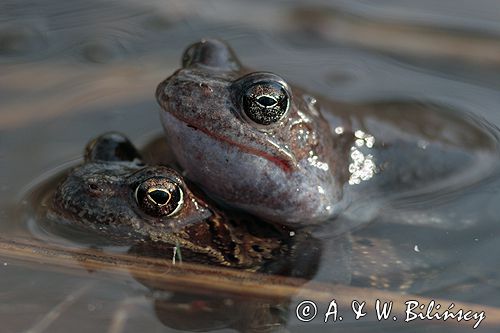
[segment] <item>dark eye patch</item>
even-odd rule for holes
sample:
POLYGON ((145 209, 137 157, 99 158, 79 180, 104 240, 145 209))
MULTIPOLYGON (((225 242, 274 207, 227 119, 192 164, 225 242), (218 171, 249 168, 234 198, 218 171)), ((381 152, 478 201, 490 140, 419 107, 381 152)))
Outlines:
POLYGON ((258 98, 257 101, 261 106, 266 107, 271 107, 277 104, 278 103, 276 99, 268 96, 262 96, 258 98))
POLYGON ((171 200, 172 196, 169 192, 165 190, 155 189, 148 191, 148 193, 149 199, 153 202, 161 206, 166 204, 171 200))

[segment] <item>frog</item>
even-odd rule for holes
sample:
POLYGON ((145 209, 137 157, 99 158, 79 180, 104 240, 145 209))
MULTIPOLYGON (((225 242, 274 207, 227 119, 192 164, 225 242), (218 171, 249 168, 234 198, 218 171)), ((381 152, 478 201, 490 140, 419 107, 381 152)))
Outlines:
POLYGON ((418 279, 417 271, 425 272, 430 268, 428 264, 399 246, 395 242, 362 230, 333 238, 334 247, 326 246, 324 240, 316 237, 307 230, 267 222, 244 212, 221 207, 197 187, 182 176, 175 166, 156 164, 141 156, 169 149, 164 140, 157 140, 141 153, 125 135, 117 132, 107 132, 93 139, 86 145, 83 162, 62 174, 55 188, 51 186, 44 200, 47 209, 41 211, 45 218, 39 218, 46 231, 92 247, 126 246, 134 255, 174 259, 180 254, 182 261, 244 270, 248 271, 289 276, 376 288, 408 289, 418 279), (320 277, 322 270, 328 272, 320 277))
POLYGON ((244 213, 221 209, 193 185, 189 186, 180 173, 169 166, 146 164, 137 149, 126 136, 117 132, 107 132, 90 141, 85 148, 83 163, 68 171, 47 200, 48 205, 46 229, 56 234, 65 236, 73 234, 76 241, 84 239, 80 235, 86 234, 86 239, 98 239, 93 245, 130 246, 130 251, 138 255, 166 258, 179 258, 183 261, 256 271, 304 276, 311 275, 315 268, 315 258, 319 256, 321 246, 305 233, 297 234, 291 229, 262 222, 244 213))
MULTIPOLYGON (((426 212, 426 208, 412 215, 406 209, 398 210, 401 199, 410 198, 445 192, 459 184, 464 187, 478 182, 498 168, 498 150, 496 129, 486 123, 437 102, 400 101, 344 102, 309 93, 305 89, 291 84, 275 73, 253 70, 242 65, 232 48, 221 40, 207 38, 190 45, 183 53, 181 67, 158 84, 156 92, 164 134, 186 176, 220 204, 245 211, 267 221, 297 228, 324 225, 333 230, 338 226, 338 234, 352 225, 367 223, 383 217, 389 222, 403 217, 416 223, 427 223, 431 218, 414 218, 426 212)), ((455 228, 462 224, 453 222, 455 228)))

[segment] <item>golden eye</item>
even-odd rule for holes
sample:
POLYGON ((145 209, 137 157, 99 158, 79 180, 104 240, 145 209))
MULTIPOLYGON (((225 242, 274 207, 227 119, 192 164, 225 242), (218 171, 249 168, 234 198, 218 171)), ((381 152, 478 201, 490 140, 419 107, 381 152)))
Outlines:
POLYGON ((148 179, 147 179, 137 186, 135 193, 135 198, 139 208, 149 215, 156 217, 167 217, 175 215, 182 207, 184 202, 184 194, 180 185, 166 177, 153 177, 148 179))
POLYGON ((288 95, 283 87, 279 83, 270 81, 268 82, 258 82, 247 88, 242 95, 242 107, 247 116, 256 123, 262 125, 269 125, 277 122, 282 119, 288 109, 289 101, 288 95))
POLYGON ((244 118, 258 125, 269 126, 277 123, 285 117, 289 109, 291 102, 291 95, 290 88, 284 80, 275 74, 264 72, 255 72, 242 77, 235 81, 232 87, 236 103, 239 105, 239 109, 244 118))

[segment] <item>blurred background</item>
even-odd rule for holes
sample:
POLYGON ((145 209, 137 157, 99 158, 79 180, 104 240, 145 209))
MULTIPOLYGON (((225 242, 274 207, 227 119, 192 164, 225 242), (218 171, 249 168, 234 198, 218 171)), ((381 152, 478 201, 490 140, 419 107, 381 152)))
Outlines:
MULTIPOLYGON (((500 3, 495 0, 458 1, 361 0, 301 1, 181 0, 121 1, 1 0, 0 5, 0 216, 0 230, 5 236, 24 233, 19 221, 26 203, 25 195, 36 183, 80 158, 84 146, 89 139, 105 131, 118 129, 141 146, 162 132, 154 94, 156 85, 180 66, 180 58, 186 46, 204 37, 214 37, 226 40, 247 66, 278 73, 289 81, 330 98, 348 101, 365 101, 398 99, 436 101, 475 115, 494 125, 500 125, 500 3)), ((100 282, 13 266, 0 261, 0 332, 90 332, 135 332, 140 329, 150 332, 176 331, 164 326, 157 318, 143 286, 133 282, 100 282), (124 301, 126 306, 142 304, 127 312, 127 326, 110 326, 110 319, 124 301)), ((486 201, 481 209, 496 217, 499 210, 486 201)))

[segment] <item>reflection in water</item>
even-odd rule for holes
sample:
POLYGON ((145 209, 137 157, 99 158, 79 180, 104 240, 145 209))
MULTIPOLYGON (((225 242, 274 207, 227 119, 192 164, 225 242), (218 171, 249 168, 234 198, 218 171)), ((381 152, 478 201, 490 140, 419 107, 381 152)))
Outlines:
MULTIPOLYGON (((248 271, 306 279, 312 278, 317 268, 321 247, 307 232, 281 229, 241 214, 219 213, 218 208, 207 203, 202 197, 194 196, 179 178, 176 182, 185 197, 184 203, 174 217, 167 216, 160 219, 156 216, 148 216, 150 210, 137 213, 142 208, 134 200, 135 187, 142 188, 155 179, 171 179, 179 176, 170 169, 147 166, 142 161, 141 155, 125 137, 116 133, 110 133, 91 140, 85 150, 85 160, 83 164, 54 177, 34 190, 30 199, 37 213, 36 222, 47 232, 62 236, 75 242, 86 244, 93 248, 117 245, 133 245, 128 252, 141 257, 170 258, 180 251, 184 262, 226 267, 232 267, 248 271), (197 200, 205 211, 209 210, 211 214, 187 225, 172 229, 166 228, 170 219, 187 218, 193 209, 189 204, 190 200, 197 200)), ((167 325, 180 329, 203 330, 232 327, 244 331, 272 331, 285 323, 284 316, 276 309, 286 309, 286 301, 280 300, 275 306, 263 301, 222 299, 217 297, 187 296, 183 294, 173 296, 167 299, 160 297, 154 300, 158 316, 167 325)), ((169 285, 152 283, 139 274, 136 278, 154 291, 171 290, 169 285)), ((148 151, 166 151, 149 144, 148 151)), ((156 144, 165 145, 164 140, 156 140, 156 144)), ((152 183, 156 191, 161 184, 152 183)), ((193 212, 198 213, 198 205, 193 212)))
MULTIPOLYGON (((352 277, 350 285, 403 292, 425 293, 432 291, 431 296, 446 295, 445 288, 434 290, 436 284, 446 277, 448 289, 452 280, 440 267, 448 264, 449 256, 446 252, 450 244, 445 244, 441 247, 434 242, 421 243, 420 252, 413 251, 414 244, 401 244, 399 234, 393 227, 388 228, 394 235, 384 232, 384 228, 379 225, 353 233, 352 237, 347 234, 342 237, 349 241, 352 252, 326 252, 327 257, 349 257, 350 266, 344 267, 352 277)), ((172 286, 147 279, 142 275, 136 275, 137 271, 131 270, 132 275, 140 282, 152 290, 155 312, 161 322, 171 328, 196 331, 232 328, 242 332, 269 332, 284 328, 293 312, 296 304, 287 298, 278 297, 273 302, 219 295, 215 296, 193 290, 193 294, 179 293, 172 286)), ((307 237, 297 240, 293 250, 296 255, 276 258, 258 270, 262 273, 271 273, 302 278, 304 283, 316 274, 320 251, 319 241, 307 237)), ((45 220, 50 209, 50 202, 45 201, 52 196, 55 185, 61 181, 61 175, 57 175, 34 191, 30 200, 38 211, 37 223, 44 221, 51 223, 58 221, 45 220)), ((173 255, 175 244, 154 243, 138 243, 130 248, 129 253, 142 258, 150 257, 168 259, 173 255)), ((75 233, 74 228, 60 229, 60 225, 51 225, 49 230, 79 242, 90 244, 97 241, 92 235, 85 236, 85 232, 75 233)), ((145 151, 165 151, 165 141, 156 139, 145 151)), ((428 238, 426 229, 414 229, 412 232, 413 240, 428 238)), ((473 286, 459 291, 453 289, 455 301, 460 293, 466 301, 469 294, 473 292, 473 286)), ((202 254, 196 258, 196 253, 190 256, 184 256, 186 261, 204 262, 202 254)), ((460 284, 470 280, 470 276, 456 276, 455 281, 460 284)), ((59 241, 48 234, 48 242, 59 241)), ((104 238, 97 246, 102 247, 107 244, 104 238)), ((292 232, 291 236, 300 238, 300 233, 292 232)), ((334 243, 342 242, 339 237, 334 243)), ((337 266, 329 268, 335 271, 337 266)), ((199 279, 203 280, 204 276, 200 275, 199 279)))
POLYGON ((285 324, 286 316, 280 313, 285 304, 277 304, 273 305, 265 302, 219 297, 208 297, 187 295, 175 293, 163 298, 156 298, 154 304, 155 310, 158 317, 162 323, 169 327, 181 330, 192 331, 211 331, 224 328, 232 328, 240 332, 273 332, 285 324))
MULTIPOLYGON (((229 296, 207 296, 205 292, 194 289, 192 294, 175 292, 177 285, 172 286, 167 283, 152 280, 149 276, 145 278, 143 273, 136 275, 137 269, 129 272, 141 283, 151 289, 153 297, 152 301, 156 315, 163 324, 171 328, 190 331, 210 331, 225 328, 231 328, 241 332, 273 332, 284 328, 289 314, 289 301, 285 298, 277 296, 276 301, 260 300, 245 297, 237 298, 229 296)), ((296 249, 302 255, 295 261, 290 261, 279 258, 274 262, 269 262, 258 271, 262 273, 270 272, 304 278, 312 277, 317 266, 318 247, 305 244, 306 249, 301 249, 301 245, 297 244, 296 249)), ((133 255, 140 259, 149 257, 163 259, 171 257, 174 250, 174 245, 161 243, 149 244, 142 243, 131 247, 128 253, 133 255)), ((75 231, 70 228, 55 231, 75 240, 77 239, 85 243, 98 242, 97 249, 107 245, 105 239, 96 239, 94 235, 89 235, 82 231, 75 231)), ((131 320, 127 318, 144 302, 137 304, 129 304, 118 316, 124 316, 119 322, 131 320)), ((203 255, 190 254, 184 256, 183 263, 177 263, 181 269, 185 262, 205 262, 203 255)), ((113 255, 113 250, 106 249, 101 256, 107 262, 106 255, 113 255)), ((44 189, 49 192, 42 195, 49 196, 55 182, 51 182, 52 184, 44 189)), ((53 236, 47 235, 49 242, 61 242, 53 236)), ((82 266, 86 267, 86 260, 78 260, 82 266)), ((54 232, 59 226, 51 225, 50 230, 54 232)), ((161 269, 162 273, 169 274, 169 268, 161 269)), ((206 276, 198 275, 199 279, 203 281, 206 276)), ((91 249, 96 249, 94 245, 87 245, 91 249)), ((37 222, 42 221, 42 217, 38 217, 37 222)), ((120 265, 119 259, 114 265, 120 265)), ((179 250, 186 254, 184 249, 179 250)), ((49 223, 54 221, 45 221, 49 223)), ((223 278, 220 283, 224 282, 223 278)))
MULTIPOLYGON (((171 70, 178 67, 178 57, 185 45, 208 34, 229 40, 253 67, 265 67, 324 95, 356 100, 379 99, 424 99, 437 96, 448 104, 462 108, 498 124, 498 39, 496 35, 481 37, 482 32, 498 33, 498 22, 481 16, 495 17, 499 4, 489 1, 457 4, 453 1, 427 2, 428 12, 420 15, 420 21, 430 23, 432 29, 404 28, 405 18, 415 13, 413 6, 426 6, 421 2, 390 4, 405 10, 388 12, 389 4, 337 1, 320 21, 316 14, 308 19, 300 7, 301 21, 292 15, 297 9, 284 4, 213 1, 208 5, 174 1, 152 4, 93 1, 82 3, 3 1, 0 12, 0 169, 7 177, 1 185, 0 227, 5 236, 38 237, 52 244, 64 240, 34 228, 31 234, 23 229, 20 216, 39 216, 26 211, 29 207, 14 201, 20 189, 44 172, 78 156, 84 143, 93 135, 112 129, 123 131, 145 143, 145 136, 160 130, 152 94, 155 85, 171 70), (339 8, 353 10, 361 8, 370 20, 360 20, 353 16, 337 16, 339 8), (428 37, 424 47, 412 48, 413 37, 428 37), (458 47, 448 48, 436 41, 456 40, 458 47), (339 72, 350 79, 329 82, 327 77, 339 77, 339 72), (387 38, 385 33, 396 28, 396 38, 387 38), (384 19, 400 19, 399 23, 384 24, 384 19), (460 28, 442 30, 446 22, 460 28), (362 45, 363 49, 348 48, 344 45, 362 45), (464 12, 463 17, 454 16, 453 12, 464 12), (392 57, 386 57, 378 51, 388 52, 392 57)), ((352 234, 352 285, 374 288, 406 291, 436 297, 500 306, 500 278, 494 253, 498 253, 499 177, 496 172, 483 179, 486 172, 465 165, 466 173, 481 181, 471 185, 459 176, 442 191, 414 194, 384 208, 384 215, 368 227, 352 234), (387 226, 386 222, 404 222, 402 226, 387 226), (442 229, 429 229, 429 224, 440 224, 442 229)), ((261 302, 244 298, 191 296, 179 293, 165 294, 167 287, 147 286, 159 291, 146 301, 155 307, 129 313, 122 331, 165 331, 158 319, 169 327, 194 330, 230 327, 243 331, 255 331, 258 327, 271 330, 283 325, 292 311, 288 306, 289 301, 261 302)), ((1 311, 2 328, 12 331, 26 331, 39 318, 43 318, 83 284, 64 275, 49 274, 34 265, 22 270, 3 258, 1 291, 3 302, 9 306, 1 311)), ((99 284, 82 301, 58 314, 47 329, 77 332, 106 331, 116 302, 148 294, 139 284, 113 282, 99 284)), ((373 131, 363 130, 352 144, 349 176, 354 189, 362 187, 388 172, 378 166, 384 157, 371 152, 384 142, 377 135, 375 143, 368 137, 373 131)), ((402 118, 390 110, 398 104, 393 102, 373 112, 407 133, 426 132, 429 138, 449 139, 449 132, 438 124, 450 124, 422 108, 402 118)), ((402 176, 439 175, 436 170, 449 168, 436 162, 419 164, 421 150, 432 149, 432 140, 418 140, 416 146, 401 145, 390 151, 402 163, 391 171, 414 169, 402 176)), ((485 138, 470 130, 460 130, 460 143, 472 149, 491 143, 495 150, 499 141, 485 138)), ((87 246, 97 239, 78 233, 64 243, 73 247, 87 246)), ((363 327, 359 321, 353 331, 388 331, 377 323, 363 327)), ((124 250, 104 246, 107 240, 97 246, 104 254, 124 250)), ((31 205, 42 210, 42 195, 32 197, 31 205)), ((315 262, 311 257, 302 256, 304 268, 315 262)), ((332 326, 318 325, 313 328, 331 332, 332 326)), ((346 128, 336 127, 334 133, 345 136, 346 128)), ((157 153, 152 150, 146 161, 154 161, 157 153)), ((407 326, 390 328, 396 332, 406 331, 407 326)), ((453 164, 456 159, 451 156, 442 163, 453 164)), ((55 184, 48 184, 43 192, 54 188, 55 184)), ((298 250, 303 254, 310 246, 298 250)))
MULTIPOLYGON (((250 299, 243 297, 238 298, 222 295, 206 295, 206 293, 197 293, 189 294, 172 291, 171 287, 165 284, 153 283, 147 280, 137 279, 153 291, 155 312, 161 322, 168 327, 188 331, 211 331, 226 328, 231 328, 241 332, 272 332, 284 330, 289 314, 289 300, 281 297, 276 297, 276 301, 250 299)), ((157 256, 163 252, 148 246, 131 247, 130 252, 141 256, 150 255, 157 256)), ((313 269, 316 265, 313 257, 305 259, 313 269)), ((301 263, 289 263, 293 266, 301 263)), ((205 277, 199 276, 200 280, 205 277)))
MULTIPOLYGON (((373 155, 368 153, 364 155, 362 147, 365 147, 369 149, 373 147, 375 140, 373 136, 365 133, 360 130, 356 130, 354 134, 355 138, 356 138, 354 144, 350 149, 350 154, 351 162, 349 165, 348 169, 350 173, 349 184, 359 184, 363 181, 371 179, 376 172, 377 168, 373 159, 373 155)), ((338 126, 335 132, 337 133, 338 126)))

